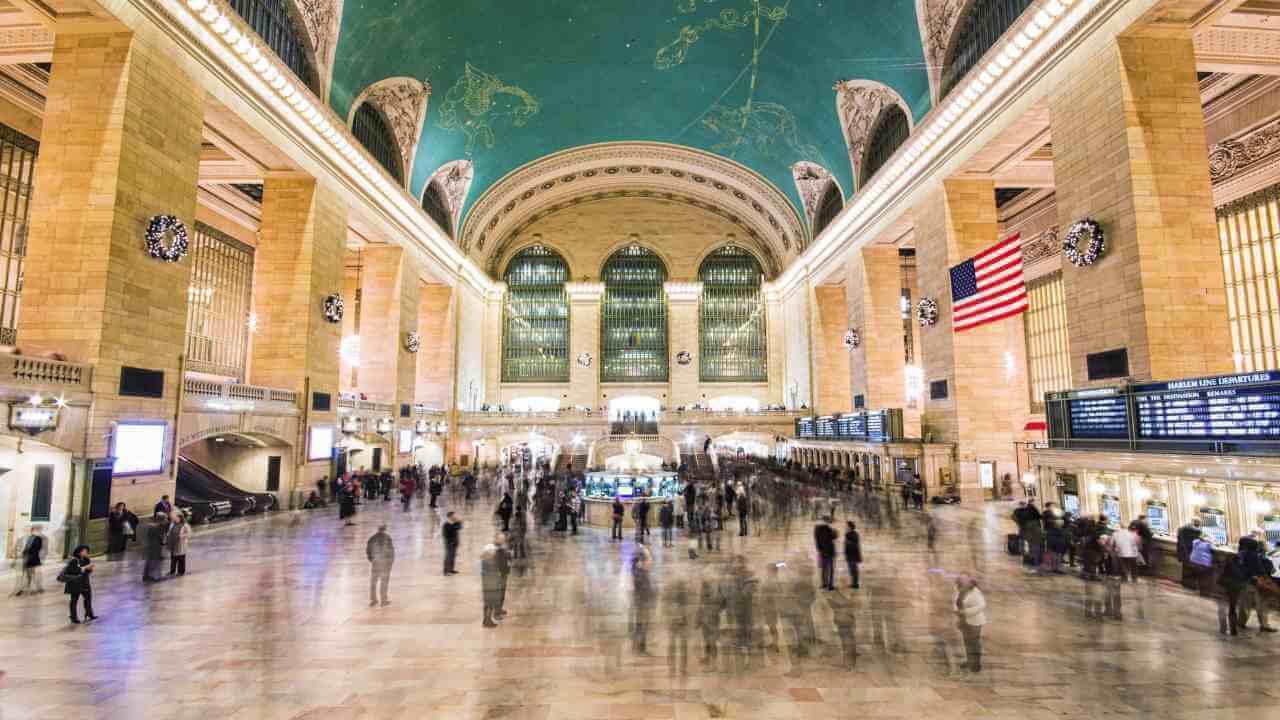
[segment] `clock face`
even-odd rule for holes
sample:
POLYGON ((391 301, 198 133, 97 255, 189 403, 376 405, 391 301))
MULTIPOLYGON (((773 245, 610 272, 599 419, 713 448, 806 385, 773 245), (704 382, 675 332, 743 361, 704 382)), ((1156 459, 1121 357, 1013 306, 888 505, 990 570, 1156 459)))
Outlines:
POLYGON ((585 368, 591 366, 593 359, 591 354, 584 352, 578 356, 577 361, 579 365, 585 368))
POLYGON ((679 365, 686 366, 692 363, 692 357, 690 351, 681 351, 676 355, 676 360, 679 365))

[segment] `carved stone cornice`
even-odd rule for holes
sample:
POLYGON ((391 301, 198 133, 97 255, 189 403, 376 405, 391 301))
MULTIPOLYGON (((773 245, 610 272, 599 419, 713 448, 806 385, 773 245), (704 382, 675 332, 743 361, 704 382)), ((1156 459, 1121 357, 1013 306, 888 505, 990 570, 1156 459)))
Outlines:
POLYGON ((1210 147, 1208 156, 1210 177, 1214 185, 1230 182, 1251 171, 1280 159, 1280 119, 1274 119, 1240 135, 1215 144, 1210 147))
POLYGON ((402 176, 409 179, 425 120, 431 88, 430 83, 407 77, 394 77, 385 79, 371 85, 355 99, 351 107, 351 118, 363 102, 370 102, 381 111, 386 118, 396 141, 404 167, 402 176))
POLYGON ((1059 239, 1059 228, 1056 226, 1025 242, 1022 249, 1023 261, 1026 265, 1032 265, 1056 257, 1062 253, 1062 244, 1059 239))
POLYGON ((483 265, 490 265, 520 227, 527 226, 529 219, 548 206, 609 192, 644 191, 677 200, 689 198, 702 205, 728 214, 748 235, 760 241, 775 262, 774 274, 807 246, 808 232, 796 209, 782 191, 761 176, 738 163, 707 152, 681 146, 651 142, 620 142, 585 146, 547 156, 515 170, 489 188, 470 209, 459 236, 461 249, 483 265))

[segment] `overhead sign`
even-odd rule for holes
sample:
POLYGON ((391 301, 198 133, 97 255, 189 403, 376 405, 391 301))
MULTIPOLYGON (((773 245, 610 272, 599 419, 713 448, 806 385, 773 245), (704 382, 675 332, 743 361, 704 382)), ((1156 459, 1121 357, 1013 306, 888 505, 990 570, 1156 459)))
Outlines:
POLYGON ((59 417, 58 407, 41 407, 26 405, 11 405, 10 410, 9 425, 11 429, 33 434, 57 428, 59 417))

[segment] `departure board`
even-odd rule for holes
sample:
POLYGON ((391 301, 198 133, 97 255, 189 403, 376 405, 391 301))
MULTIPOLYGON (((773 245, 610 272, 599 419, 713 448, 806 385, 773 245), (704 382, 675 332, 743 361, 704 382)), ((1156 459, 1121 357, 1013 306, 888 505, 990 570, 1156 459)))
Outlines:
POLYGON ((1129 438, 1129 424, 1127 398, 1112 387, 1093 391, 1082 391, 1074 394, 1068 402, 1071 438, 1104 439, 1122 440, 1129 438))
POLYGON ((795 419, 795 430, 797 438, 804 438, 811 439, 815 437, 814 422, 814 417, 803 417, 795 419))
POLYGON ((816 419, 815 424, 815 434, 818 439, 835 439, 836 435, 836 429, 835 418, 832 416, 821 416, 816 419))
POLYGON ((1252 440, 1280 440, 1280 373, 1252 373, 1241 375, 1195 379, 1134 386, 1138 438, 1158 440, 1243 441, 1252 440))
POLYGON ((886 442, 890 441, 889 424, 886 420, 886 415, 885 411, 879 411, 868 413, 866 417, 866 432, 868 440, 872 442, 886 442))
POLYGON ((839 438, 855 440, 865 439, 867 434, 867 425, 864 413, 847 413, 839 416, 836 421, 836 433, 839 438))

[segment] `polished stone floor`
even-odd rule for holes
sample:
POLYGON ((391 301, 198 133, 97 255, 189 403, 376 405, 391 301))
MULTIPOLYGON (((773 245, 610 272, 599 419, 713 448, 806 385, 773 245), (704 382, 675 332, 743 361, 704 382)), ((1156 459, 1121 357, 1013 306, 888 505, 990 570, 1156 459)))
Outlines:
MULTIPOLYGON (((101 565, 95 583, 97 623, 70 626, 62 593, 0 600, 0 720, 74 718, 324 718, 692 719, 697 718, 1020 718, 1148 716, 1169 720, 1280 717, 1280 639, 1255 633, 1235 640, 1220 639, 1212 606, 1169 585, 1130 587, 1124 621, 1097 621, 1084 618, 1081 580, 1029 575, 1003 553, 1006 507, 941 510, 939 552, 927 551, 919 516, 907 517, 898 531, 863 528, 864 578, 861 590, 818 594, 814 609, 819 644, 807 658, 798 657, 789 627, 781 647, 737 655, 727 615, 717 664, 703 664, 701 634, 690 634, 688 674, 668 671, 666 606, 660 601, 650 636, 650 655, 639 655, 627 639, 632 585, 626 562, 634 550, 633 539, 611 544, 606 529, 586 529, 577 537, 530 533, 531 563, 510 577, 509 616, 499 629, 482 628, 478 553, 494 529, 487 502, 455 506, 467 520, 457 576, 442 577, 439 515, 421 506, 404 515, 394 503, 365 506, 355 527, 343 527, 333 511, 288 514, 193 538, 188 576, 144 587, 135 561, 101 565), (954 574, 978 573, 990 605, 984 670, 976 676, 960 668, 963 651, 951 609, 954 574), (369 608, 365 541, 380 521, 389 523, 397 550, 389 607, 369 608), (853 669, 843 661, 829 605, 853 603, 858 656, 853 669)), ((673 548, 654 547, 653 579, 660 597, 681 577, 697 589, 739 553, 760 580, 774 561, 787 561, 782 580, 812 572, 810 524, 799 521, 740 539, 731 523, 720 551, 690 561, 682 536, 673 548)))

